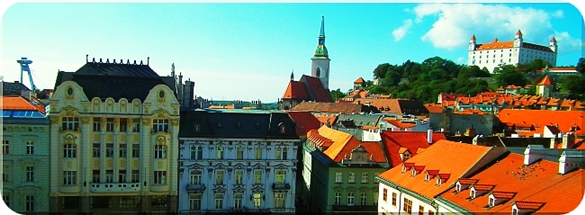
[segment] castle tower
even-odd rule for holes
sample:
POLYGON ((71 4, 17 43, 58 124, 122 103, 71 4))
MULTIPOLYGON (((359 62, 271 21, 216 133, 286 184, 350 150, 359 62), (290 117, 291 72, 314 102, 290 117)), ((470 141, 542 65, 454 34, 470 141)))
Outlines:
POLYGON ((558 52, 557 49, 558 48, 556 39, 554 38, 556 37, 553 37, 550 42, 549 46, 552 51, 556 53, 558 52))
POLYGON ((475 35, 472 35, 472 36, 469 43, 469 51, 474 51, 476 48, 476 39, 475 35))
POLYGON ((523 42, 522 33, 520 30, 518 30, 515 36, 514 43, 514 47, 521 47, 523 42))
POLYGON ((330 60, 327 49, 325 45, 324 21, 324 16, 322 16, 320 32, 318 39, 318 45, 312 58, 311 76, 316 77, 320 79, 322 84, 325 89, 329 90, 328 86, 329 78, 329 72, 330 60))

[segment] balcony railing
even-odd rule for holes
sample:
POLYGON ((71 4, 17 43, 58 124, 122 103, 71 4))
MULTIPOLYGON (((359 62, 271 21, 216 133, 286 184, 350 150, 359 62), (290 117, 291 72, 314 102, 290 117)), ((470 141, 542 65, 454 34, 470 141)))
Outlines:
POLYGON ((279 183, 274 183, 272 186, 273 190, 289 190, 291 188, 289 183, 277 184, 279 183))
POLYGON ((187 184, 186 189, 187 191, 191 192, 204 191, 206 188, 207 187, 203 184, 187 184))
POLYGON ((90 191, 93 192, 136 192, 140 191, 140 183, 93 183, 92 182, 90 191))

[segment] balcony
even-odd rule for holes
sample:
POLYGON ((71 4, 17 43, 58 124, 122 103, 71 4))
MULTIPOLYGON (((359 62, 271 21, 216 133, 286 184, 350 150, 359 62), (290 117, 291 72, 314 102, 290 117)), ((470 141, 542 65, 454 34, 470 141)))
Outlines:
POLYGON ((290 190, 290 188, 291 188, 289 183, 285 183, 281 184, 274 183, 272 186, 273 190, 290 190))
POLYGON ((92 183, 91 186, 90 191, 93 192, 136 192, 140 191, 140 183, 92 183))
POLYGON ((206 187, 204 184, 187 184, 186 186, 186 190, 189 192, 201 192, 205 191, 206 187))

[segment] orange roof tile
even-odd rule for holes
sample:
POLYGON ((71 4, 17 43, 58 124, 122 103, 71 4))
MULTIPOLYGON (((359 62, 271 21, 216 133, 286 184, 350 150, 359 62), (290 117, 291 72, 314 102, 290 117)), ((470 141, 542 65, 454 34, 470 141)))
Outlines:
POLYGON ((302 136, 303 136, 307 135, 308 131, 313 129, 317 129, 321 126, 321 122, 312 114, 309 112, 296 112, 291 111, 287 112, 289 116, 294 122, 296 126, 296 131, 297 135, 302 136))
POLYGON ((363 78, 361 77, 359 77, 355 82, 354 80, 354 84, 361 84, 365 82, 363 78))
MULTIPOLYGON (((546 160, 539 160, 527 166, 524 165, 524 156, 519 154, 512 153, 508 153, 505 157, 473 176, 473 178, 478 180, 477 183, 493 185, 491 193, 498 199, 504 199, 504 202, 488 208, 484 207, 488 205, 489 193, 484 195, 476 196, 476 198, 469 200, 469 189, 465 189, 458 193, 455 193, 455 187, 448 190, 440 195, 442 198, 463 208, 473 213, 508 213, 512 212, 511 203, 517 203, 520 208, 538 210, 537 213, 542 212, 548 212, 565 213, 574 209, 580 202, 583 195, 583 190, 580 185, 584 181, 585 172, 581 169, 562 175, 558 175, 558 163, 546 160), (557 201, 562 196, 564 201, 557 201), (537 204, 533 204, 528 202, 540 202, 537 204)), ((478 185, 474 185, 477 190, 478 185)))
POLYGON ((455 180, 449 179, 445 180, 438 186, 433 183, 426 183, 424 174, 420 174, 413 177, 410 173, 402 173, 402 166, 396 166, 387 171, 383 172, 378 176, 384 179, 418 194, 426 197, 432 200, 437 195, 455 183, 456 179, 465 175, 490 151, 490 147, 467 144, 444 140, 440 140, 429 147, 422 153, 412 157, 408 161, 416 165, 424 165, 427 169, 438 170, 442 173, 451 178, 455 178, 455 180))
POLYGON ((476 50, 483 50, 498 49, 509 48, 513 47, 514 43, 513 41, 500 42, 496 40, 495 42, 483 44, 478 44, 478 48, 477 46, 476 50))
POLYGON ((389 118, 385 118, 385 122, 386 121, 392 125, 398 128, 403 128, 401 129, 410 128, 416 127, 416 123, 414 122, 405 122, 398 120, 393 120, 389 118))
POLYGON ((336 162, 340 162, 344 155, 344 154, 340 153, 347 145, 352 147, 350 150, 356 147, 360 144, 360 141, 358 140, 350 134, 336 130, 330 128, 324 125, 318 129, 319 134, 326 138, 327 138, 333 141, 330 147, 326 149, 323 153, 329 157, 336 162))
POLYGON ((515 124, 516 126, 529 125, 527 126, 535 125, 535 128, 540 128, 547 125, 558 125, 559 130, 564 133, 569 132, 573 126, 577 126, 578 129, 576 135, 583 134, 582 128, 585 127, 585 112, 579 111, 563 111, 541 110, 529 110, 507 109, 503 109, 498 113, 498 117, 501 122, 508 125, 512 125, 515 124))
POLYGON ((551 82, 550 78, 547 74, 538 84, 539 85, 552 85, 551 82))
POLYGON ((290 80, 289 85, 288 85, 282 98, 285 99, 299 99, 310 100, 310 98, 308 94, 305 86, 303 82, 295 81, 290 80))
POLYGON ((429 112, 430 113, 442 113, 442 105, 438 104, 425 104, 425 106, 429 112))
POLYGON ((316 116, 317 120, 324 124, 327 124, 328 119, 330 124, 331 125, 335 124, 335 122, 337 118, 337 116, 316 116))
POLYGON ((38 101, 39 105, 34 105, 21 96, 2 96, 2 105, 0 109, 7 110, 29 110, 38 111, 44 114, 45 113, 45 109, 43 105, 39 102, 38 101))
MULTIPOLYGON (((420 153, 419 149, 424 149, 430 146, 427 140, 427 132, 410 132, 412 131, 401 132, 384 131, 381 133, 382 143, 384 145, 390 166, 396 166, 403 162, 402 161, 399 154, 403 153, 402 148, 408 149, 413 156, 420 153)), ((447 139, 443 133, 433 133, 431 138, 433 143, 442 140, 447 139)))

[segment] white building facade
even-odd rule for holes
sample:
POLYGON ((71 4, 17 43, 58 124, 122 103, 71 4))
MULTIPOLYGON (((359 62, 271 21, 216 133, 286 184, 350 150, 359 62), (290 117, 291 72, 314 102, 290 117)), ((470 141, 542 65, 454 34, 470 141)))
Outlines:
POLYGON ((474 34, 470 39, 468 51, 468 66, 477 66, 480 68, 487 68, 492 74, 495 68, 501 65, 514 65, 530 63, 538 58, 549 62, 553 68, 556 64, 558 49, 556 38, 552 37, 548 46, 524 42, 522 33, 519 29, 513 41, 499 41, 497 38, 491 43, 478 44, 474 34))
POLYGON ((249 111, 253 113, 236 113, 225 110, 209 112, 206 109, 182 113, 182 118, 180 143, 179 178, 179 199, 178 212, 184 214, 194 214, 214 212, 284 213, 295 213, 295 208, 297 152, 301 140, 296 136, 293 124, 287 114, 281 112, 249 111))

